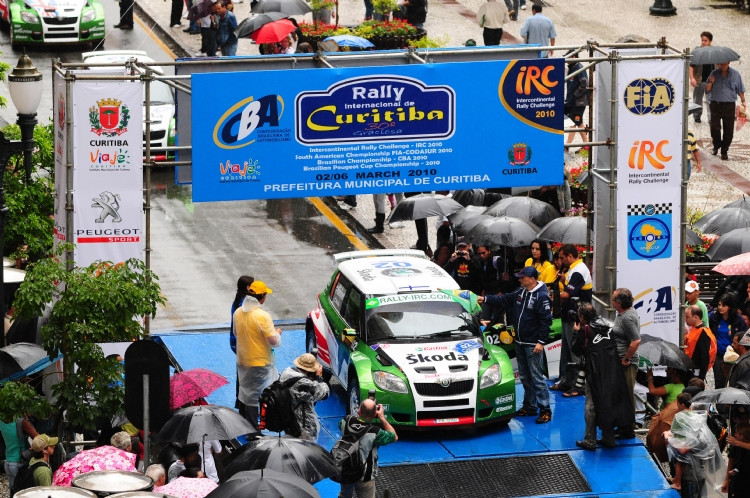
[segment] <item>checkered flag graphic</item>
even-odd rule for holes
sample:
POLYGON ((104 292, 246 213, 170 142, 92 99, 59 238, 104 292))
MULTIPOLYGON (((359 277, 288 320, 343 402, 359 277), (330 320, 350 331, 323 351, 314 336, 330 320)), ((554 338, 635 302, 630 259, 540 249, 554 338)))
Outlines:
POLYGON ((672 203, 660 203, 658 204, 647 204, 627 205, 627 211, 628 216, 643 215, 647 215, 672 214, 672 203))

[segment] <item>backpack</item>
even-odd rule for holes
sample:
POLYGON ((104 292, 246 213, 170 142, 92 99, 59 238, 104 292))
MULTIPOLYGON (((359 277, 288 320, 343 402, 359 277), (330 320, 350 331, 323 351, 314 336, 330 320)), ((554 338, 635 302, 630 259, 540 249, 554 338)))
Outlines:
POLYGON ((350 423, 352 419, 356 420, 356 417, 351 416, 346 419, 345 427, 341 438, 337 440, 330 452, 333 459, 335 467, 340 470, 340 474, 330 478, 334 481, 343 484, 351 484, 362 479, 366 470, 366 459, 368 458, 363 459, 360 451, 360 444, 362 439, 367 433, 380 431, 379 427, 371 424, 363 423, 363 427, 358 430, 352 427, 350 423))
POLYGON ((11 496, 21 491, 35 486, 34 475, 34 471, 41 466, 49 466, 45 461, 39 461, 30 466, 27 461, 23 466, 19 468, 15 477, 11 496))
POLYGON ((269 386, 264 389, 259 398, 259 405, 260 417, 259 428, 275 432, 283 432, 297 438, 301 433, 301 428, 294 413, 291 394, 289 388, 303 377, 294 377, 283 382, 277 379, 269 386))

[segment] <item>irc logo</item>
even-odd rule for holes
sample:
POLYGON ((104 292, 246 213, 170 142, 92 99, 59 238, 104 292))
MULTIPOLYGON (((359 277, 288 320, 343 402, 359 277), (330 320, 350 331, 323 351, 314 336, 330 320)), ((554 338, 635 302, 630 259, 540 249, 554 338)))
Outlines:
POLYGON ((551 95, 551 89, 560 83, 554 79, 553 72, 556 66, 548 65, 543 68, 536 66, 523 66, 520 68, 516 78, 516 93, 528 96, 534 93, 545 95, 551 95))
POLYGON ((629 154, 628 165, 631 169, 643 170, 647 160, 653 168, 660 170, 664 169, 667 163, 672 159, 672 155, 666 155, 664 148, 669 145, 669 140, 662 140, 655 143, 648 140, 634 142, 629 154))
POLYGON ((673 106, 675 97, 675 90, 672 84, 668 81, 662 78, 648 79, 642 78, 633 81, 626 86, 623 96, 623 102, 630 112, 637 115, 656 114, 662 114, 668 111, 673 106))
POLYGON ((257 129, 265 126, 278 127, 284 108, 284 103, 281 96, 271 94, 259 98, 249 97, 235 104, 223 114, 214 127, 213 136, 214 143, 219 147, 225 149, 237 149, 255 143, 254 133, 257 129))

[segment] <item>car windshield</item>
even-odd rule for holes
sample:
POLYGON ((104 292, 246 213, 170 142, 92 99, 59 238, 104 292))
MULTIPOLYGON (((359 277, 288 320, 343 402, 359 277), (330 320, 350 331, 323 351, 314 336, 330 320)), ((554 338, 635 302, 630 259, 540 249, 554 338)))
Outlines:
MULTIPOLYGON (((171 88, 165 83, 161 81, 154 81, 151 85, 150 91, 151 105, 155 105, 174 104, 174 97, 171 88)), ((144 102, 145 100, 145 85, 144 87, 144 102)))
POLYGON ((366 341, 380 341, 386 339, 425 339, 429 338, 442 339, 454 337, 478 335, 478 331, 470 315, 457 303, 442 301, 424 301, 392 304, 378 306, 366 311, 366 341))

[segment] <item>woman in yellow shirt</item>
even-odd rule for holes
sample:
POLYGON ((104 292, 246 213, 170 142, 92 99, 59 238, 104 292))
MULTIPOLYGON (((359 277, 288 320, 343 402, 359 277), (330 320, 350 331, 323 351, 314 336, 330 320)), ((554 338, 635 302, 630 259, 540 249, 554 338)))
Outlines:
POLYGON ((539 281, 549 284, 553 282, 557 277, 557 272, 554 266, 548 259, 549 249, 548 251, 547 243, 538 239, 531 242, 529 249, 532 256, 525 261, 525 266, 532 266, 539 272, 539 281))

